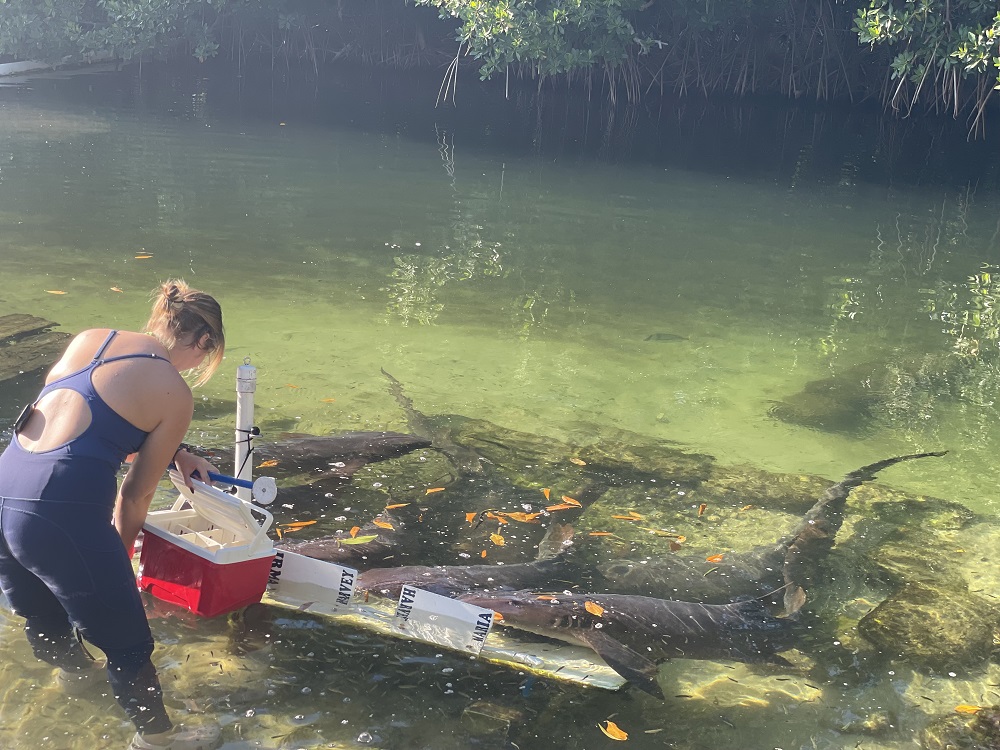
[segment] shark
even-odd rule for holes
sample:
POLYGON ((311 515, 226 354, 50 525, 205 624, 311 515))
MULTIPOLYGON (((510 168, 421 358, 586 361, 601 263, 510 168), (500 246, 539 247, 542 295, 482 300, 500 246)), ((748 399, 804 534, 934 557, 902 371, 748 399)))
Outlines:
POLYGON ((778 653, 793 646, 797 634, 795 620, 771 615, 761 600, 750 600, 721 604, 708 604, 667 600, 629 594, 541 593, 532 591, 500 592, 480 591, 457 596, 460 601, 495 611, 499 624, 590 648, 629 683, 660 699, 665 698, 657 680, 658 664, 673 658, 732 660, 746 662, 788 663, 778 653))
POLYGON ((726 554, 721 562, 708 562, 703 558, 694 559, 670 554, 647 560, 618 559, 597 565, 599 587, 621 593, 690 600, 712 603, 728 602, 739 597, 760 596, 779 589, 783 590, 784 613, 790 617, 800 611, 807 599, 807 591, 817 579, 817 565, 828 553, 843 522, 847 499, 852 489, 875 478, 879 472, 901 462, 945 455, 946 451, 904 455, 885 459, 862 467, 849 473, 839 482, 831 486, 805 514, 793 531, 773 544, 758 546, 744 553, 726 554))
POLYGON ((404 538, 407 523, 389 511, 383 510, 372 519, 361 526, 353 535, 349 532, 340 532, 310 540, 288 542, 283 540, 276 545, 279 549, 291 551, 306 556, 350 567, 360 568, 384 563, 396 555, 404 538))
POLYGON ((422 437, 396 432, 357 431, 333 435, 320 435, 288 434, 279 441, 254 445, 255 459, 277 462, 276 467, 283 471, 311 473, 313 482, 330 479, 348 480, 362 467, 368 464, 402 456, 416 450, 431 447, 431 441, 422 437))
POLYGON ((572 543, 573 529, 571 525, 552 522, 539 546, 539 551, 535 560, 523 563, 431 566, 418 565, 384 568, 372 568, 359 574, 356 585, 358 589, 387 598, 398 598, 403 586, 413 586, 445 596, 455 597, 473 591, 510 591, 538 586, 547 586, 558 580, 569 581, 573 576, 573 568, 565 553, 572 543))

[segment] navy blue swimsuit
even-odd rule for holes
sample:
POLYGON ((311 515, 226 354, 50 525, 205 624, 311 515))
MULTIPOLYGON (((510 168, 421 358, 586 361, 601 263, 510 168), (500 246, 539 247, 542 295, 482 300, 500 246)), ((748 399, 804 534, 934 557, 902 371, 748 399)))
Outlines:
POLYGON ((109 362, 139 358, 166 359, 154 354, 132 354, 101 358, 117 331, 112 330, 88 366, 44 386, 38 400, 54 390, 69 389, 83 396, 90 410, 91 424, 78 436, 56 448, 32 453, 21 446, 16 435, 0 457, 0 586, 15 612, 27 619, 26 631, 37 656, 64 669, 81 668, 81 652, 71 634, 70 623, 107 655, 109 677, 119 702, 142 731, 165 731, 170 725, 162 706, 158 684, 150 659, 153 642, 128 555, 111 519, 117 494, 117 475, 126 456, 139 450, 147 435, 108 406, 96 391, 91 378, 94 369, 109 362))

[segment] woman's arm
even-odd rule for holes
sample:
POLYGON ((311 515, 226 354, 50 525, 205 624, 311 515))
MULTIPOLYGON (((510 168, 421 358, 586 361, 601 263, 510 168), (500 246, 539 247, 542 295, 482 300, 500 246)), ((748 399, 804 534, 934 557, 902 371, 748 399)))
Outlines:
POLYGON ((115 506, 114 523, 126 549, 131 550, 142 527, 157 486, 167 467, 173 459, 178 447, 190 424, 193 413, 193 397, 186 384, 161 396, 164 407, 164 417, 158 426, 148 434, 121 484, 115 506))

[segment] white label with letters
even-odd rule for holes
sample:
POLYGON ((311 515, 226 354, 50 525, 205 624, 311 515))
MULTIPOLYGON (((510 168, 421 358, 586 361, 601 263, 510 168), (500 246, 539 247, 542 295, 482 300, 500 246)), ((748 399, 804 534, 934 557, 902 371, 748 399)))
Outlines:
POLYGON ((319 560, 288 551, 278 550, 273 561, 268 586, 273 593, 316 601, 335 606, 348 606, 354 593, 358 571, 333 563, 319 560))
POLYGON ((410 586, 403 586, 395 613, 397 626, 413 638, 478 655, 491 629, 494 614, 491 610, 478 607, 410 586))

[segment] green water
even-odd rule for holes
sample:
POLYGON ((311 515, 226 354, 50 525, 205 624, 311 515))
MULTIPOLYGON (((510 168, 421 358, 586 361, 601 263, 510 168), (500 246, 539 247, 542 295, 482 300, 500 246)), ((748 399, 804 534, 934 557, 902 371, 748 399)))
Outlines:
MULTIPOLYGON (((257 415, 265 433, 408 428, 379 370, 391 371, 425 413, 456 413, 569 442, 584 442, 616 430, 678 442, 726 463, 832 478, 883 457, 920 451, 950 450, 946 459, 902 465, 880 479, 910 492, 954 500, 991 517, 998 513, 995 455, 1000 448, 997 296, 1000 196, 984 186, 868 183, 849 162, 827 180, 808 177, 812 154, 805 148, 788 158, 794 168, 778 176, 564 156, 493 144, 441 115, 444 126, 377 128, 313 120, 277 109, 268 116, 219 107, 197 82, 147 100, 126 80, 84 79, 0 90, 0 313, 23 312, 49 318, 71 333, 90 326, 133 328, 142 324, 152 287, 174 275, 219 297, 226 315, 227 361, 196 407, 193 436, 208 445, 231 440, 233 374, 246 356, 258 367, 257 415), (843 394, 824 399, 819 425, 779 419, 775 406, 828 377, 868 399, 846 416, 828 413, 843 394)), ((525 676, 420 647, 325 627, 320 620, 290 618, 265 652, 233 645, 233 631, 222 621, 201 622, 173 613, 154 621, 157 657, 175 711, 204 711, 227 724, 227 747, 354 747, 366 731, 384 748, 484 747, 459 719, 482 680, 517 701, 525 676)), ((824 690, 710 663, 678 662, 664 668, 668 694, 696 696, 667 702, 543 684, 523 700, 519 747, 603 747, 611 743, 593 725, 608 716, 631 729, 631 747, 736 748, 855 747, 859 736, 839 733, 847 715, 904 698, 904 725, 892 739, 863 737, 863 747, 910 747, 931 698, 941 707, 974 702, 997 680, 996 667, 965 682, 907 674, 905 685, 890 678, 860 687, 829 683, 824 690), (556 706, 534 714, 538 694, 557 695, 556 706)), ((11 620, 0 629, 3 696, 0 745, 12 748, 123 747, 129 735, 110 699, 63 699, 11 620)), ((0 404, 10 417, 37 380, 0 389, 0 404)))

